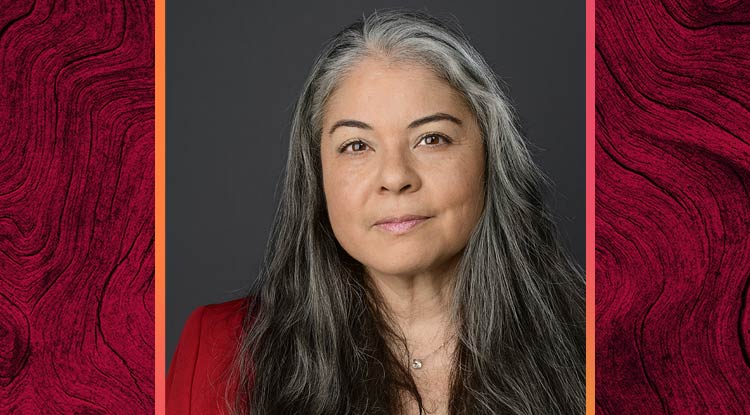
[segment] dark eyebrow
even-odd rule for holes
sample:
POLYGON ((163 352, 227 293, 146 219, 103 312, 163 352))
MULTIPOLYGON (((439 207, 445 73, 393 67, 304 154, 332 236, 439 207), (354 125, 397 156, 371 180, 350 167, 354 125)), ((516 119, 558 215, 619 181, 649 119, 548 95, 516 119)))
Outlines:
MULTIPOLYGON (((431 122, 445 120, 450 121, 458 125, 462 125, 462 121, 455 117, 445 113, 436 113, 431 115, 418 119, 410 123, 407 128, 412 129, 431 122)), ((363 122, 355 120, 340 120, 333 125, 329 131, 329 135, 333 133, 337 128, 343 126, 370 130, 374 129, 371 126, 363 122)))

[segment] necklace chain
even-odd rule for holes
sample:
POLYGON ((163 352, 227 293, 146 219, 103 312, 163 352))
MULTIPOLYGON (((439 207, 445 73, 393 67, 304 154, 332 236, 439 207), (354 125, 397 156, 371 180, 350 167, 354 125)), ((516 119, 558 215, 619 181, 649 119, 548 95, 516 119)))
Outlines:
POLYGON ((425 360, 447 345, 449 341, 453 339, 457 335, 453 334, 447 339, 437 348, 425 356, 421 358, 415 358, 412 356, 410 356, 409 361, 410 366, 414 369, 421 369, 423 365, 425 360))

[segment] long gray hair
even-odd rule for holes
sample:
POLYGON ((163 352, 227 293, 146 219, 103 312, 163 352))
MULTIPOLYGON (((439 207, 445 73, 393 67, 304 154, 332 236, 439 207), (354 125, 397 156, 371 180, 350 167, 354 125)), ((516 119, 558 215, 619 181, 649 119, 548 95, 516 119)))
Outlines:
POLYGON ((388 317, 387 309, 359 263, 340 248, 327 217, 320 161, 321 118, 326 100, 348 71, 365 57, 378 56, 427 66, 462 94, 480 125, 486 158, 484 209, 464 251, 455 276, 452 315, 459 334, 453 362, 449 408, 451 414, 568 414, 584 412, 585 332, 583 272, 566 251, 542 196, 547 181, 530 156, 514 114, 493 72, 459 27, 416 10, 391 9, 378 11, 354 23, 331 39, 317 58, 296 105, 280 201, 259 277, 247 297, 249 306, 226 394, 230 414, 401 414, 402 396, 412 396, 423 413, 422 398, 405 362, 389 346, 389 341, 406 342, 388 317))

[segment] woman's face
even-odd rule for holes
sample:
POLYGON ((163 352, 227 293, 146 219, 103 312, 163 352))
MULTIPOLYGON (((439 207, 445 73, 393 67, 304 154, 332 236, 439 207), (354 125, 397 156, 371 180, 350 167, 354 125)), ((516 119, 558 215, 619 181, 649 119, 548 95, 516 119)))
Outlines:
POLYGON ((391 64, 378 58, 365 58, 341 82, 326 104, 321 141, 321 156, 324 190, 330 222, 337 240, 348 253, 371 271, 385 274, 405 276, 437 271, 459 257, 483 209, 484 149, 476 120, 458 92, 427 68, 412 64, 391 64))

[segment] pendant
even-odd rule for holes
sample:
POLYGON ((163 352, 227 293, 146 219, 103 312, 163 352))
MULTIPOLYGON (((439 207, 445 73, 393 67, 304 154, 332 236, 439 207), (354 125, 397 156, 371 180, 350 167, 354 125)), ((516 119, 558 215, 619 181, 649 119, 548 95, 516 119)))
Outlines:
POLYGON ((418 369, 422 368, 423 365, 421 360, 417 359, 412 359, 412 363, 411 365, 413 369, 418 369))

